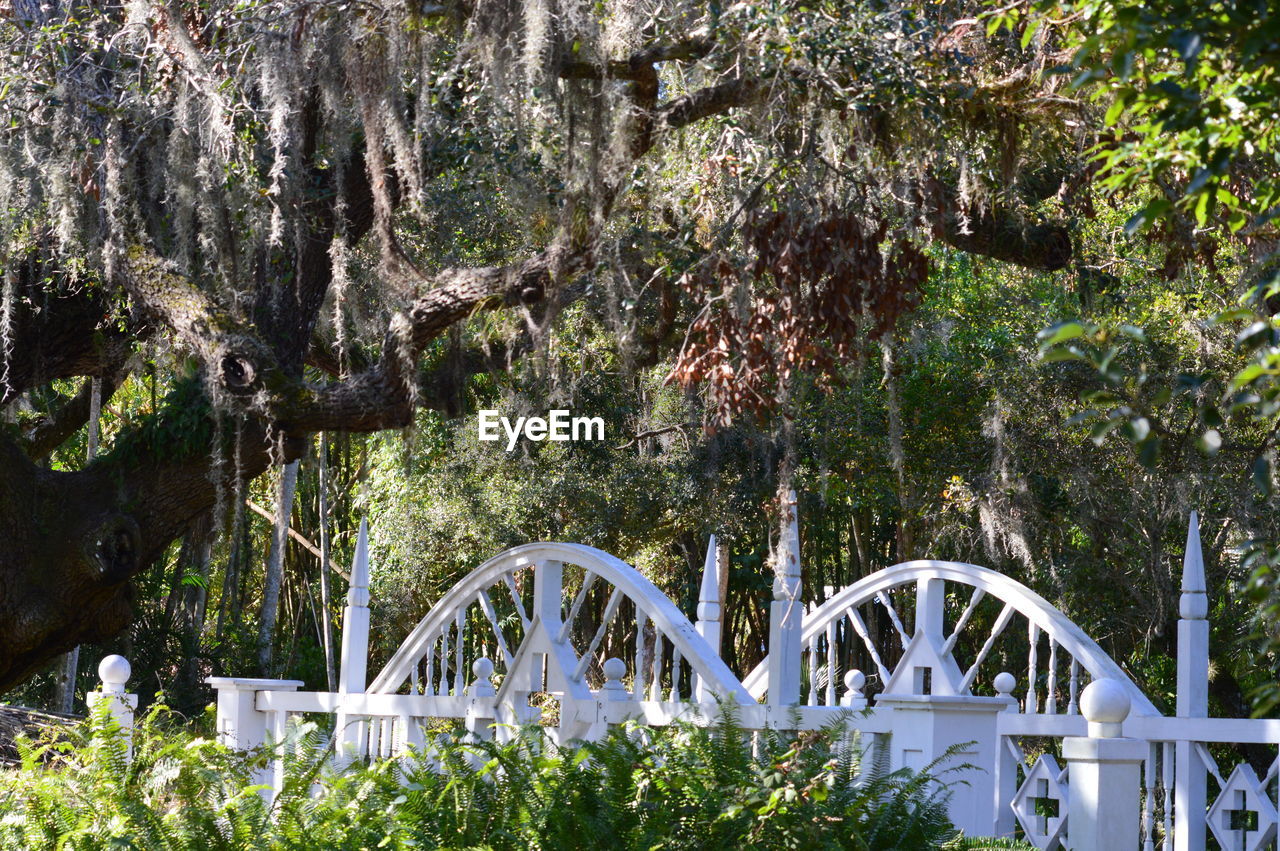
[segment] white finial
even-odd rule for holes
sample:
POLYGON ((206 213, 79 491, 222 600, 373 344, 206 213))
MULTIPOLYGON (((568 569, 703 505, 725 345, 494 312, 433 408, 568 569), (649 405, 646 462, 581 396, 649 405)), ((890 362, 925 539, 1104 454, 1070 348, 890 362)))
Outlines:
POLYGON ((369 580, 369 554, 367 520, 361 519, 351 574, 348 596, 348 604, 353 606, 367 607, 369 600, 368 590, 369 580))
POLYGON ((1208 609, 1203 558, 1199 530, 1197 512, 1191 511, 1184 560, 1181 590, 1180 615, 1184 620, 1203 620, 1207 618, 1208 609))
POLYGON ((844 677, 844 683, 846 687, 846 692, 841 701, 843 707, 858 709, 865 709, 867 702, 863 691, 866 681, 866 676, 859 669, 850 669, 844 677))
POLYGON ((1120 681, 1110 678, 1096 679, 1084 688, 1080 698, 1080 711, 1088 723, 1089 735, 1096 738, 1112 738, 1121 736, 1121 723, 1128 717, 1131 707, 1131 698, 1120 681))
POLYGON ((622 659, 615 657, 610 657, 603 664, 603 672, 606 678, 602 689, 606 700, 629 700, 630 694, 623 684, 622 679, 627 669, 626 663, 622 659))
POLYGON ((1019 708, 1017 699, 1013 696, 1013 692, 1017 685, 1016 677, 1012 673, 1005 671, 997 674, 993 680, 993 685, 999 698, 1005 699, 1009 704, 1006 712, 1017 712, 1019 708))
POLYGON ((716 535, 710 535, 706 555, 698 605, 697 616, 699 620, 719 622, 721 615, 721 602, 719 598, 720 583, 718 550, 716 535))
POLYGON ((472 671, 475 678, 469 691, 471 697, 491 697, 497 694, 491 680, 494 670, 494 663, 488 657, 479 657, 473 662, 472 671))
POLYGON ((113 694, 123 694, 125 690, 125 685, 131 675, 131 665, 124 656, 113 654, 103 658, 98 667, 99 676, 103 684, 102 692, 113 694))

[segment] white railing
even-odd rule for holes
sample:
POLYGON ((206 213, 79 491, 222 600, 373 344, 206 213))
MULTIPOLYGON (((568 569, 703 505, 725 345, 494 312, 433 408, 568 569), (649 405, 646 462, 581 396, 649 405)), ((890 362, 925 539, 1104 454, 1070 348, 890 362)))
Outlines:
MULTIPOLYGON (((1207 718, 1208 610, 1195 516, 1189 527, 1179 628, 1177 714, 1165 718, 1094 641, 1048 602, 1008 577, 980 567, 943 562, 914 562, 882 570, 806 609, 800 602, 799 537, 793 504, 771 611, 771 654, 741 682, 721 661, 719 580, 725 557, 712 539, 694 624, 632 567, 592 548, 569 544, 529 544, 487 561, 443 597, 371 683, 367 677, 369 544, 363 523, 344 615, 342 670, 338 692, 306 692, 299 681, 211 677, 218 694, 218 736, 228 746, 245 749, 284 741, 292 716, 318 712, 334 716, 334 763, 411 754, 430 765, 432 748, 423 731, 438 719, 452 719, 472 737, 503 736, 517 724, 540 724, 544 705, 554 702, 559 719, 544 731, 552 740, 597 739, 616 724, 713 723, 728 704, 745 730, 817 729, 845 716, 868 745, 885 749, 890 768, 922 768, 952 750, 970 767, 952 789, 951 818, 970 835, 1021 836, 1040 848, 1203 850, 1212 835, 1222 848, 1271 848, 1276 837, 1276 759, 1260 777, 1243 762, 1224 774, 1211 753, 1216 744, 1280 744, 1280 720, 1207 718), (1022 642, 1027 664, 1025 690, 1012 673, 992 671, 995 659, 1008 658, 1008 642, 1022 642), (959 640, 979 623, 985 632, 959 640)), ((104 697, 125 721, 137 703, 122 691, 128 663, 103 664, 104 697)), ((258 778, 274 790, 283 782, 279 759, 258 778)))

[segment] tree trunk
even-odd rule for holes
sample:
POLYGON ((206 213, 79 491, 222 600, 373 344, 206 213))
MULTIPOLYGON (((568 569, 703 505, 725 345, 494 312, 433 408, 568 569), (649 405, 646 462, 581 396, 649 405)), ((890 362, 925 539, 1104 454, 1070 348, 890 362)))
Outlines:
MULTIPOLYGON (((57 691, 55 698, 55 710, 70 715, 74 710, 75 692, 78 676, 80 649, 78 645, 63 656, 57 691)), ((91 378, 90 412, 88 416, 87 461, 91 463, 97 456, 99 441, 99 423, 102 395, 102 378, 91 378)))
POLYGON ((330 559, 328 529, 328 446, 326 434, 321 432, 319 442, 318 501, 320 550, 320 610, 322 636, 328 688, 332 692, 337 690, 337 676, 333 651, 331 612, 331 602, 328 576, 330 559))
POLYGON ((297 479, 299 461, 292 461, 282 468, 277 493, 277 510, 271 549, 267 564, 258 640, 260 673, 265 677, 270 676, 274 649, 273 640, 277 619, 284 564, 284 555, 288 540, 288 531, 297 479))

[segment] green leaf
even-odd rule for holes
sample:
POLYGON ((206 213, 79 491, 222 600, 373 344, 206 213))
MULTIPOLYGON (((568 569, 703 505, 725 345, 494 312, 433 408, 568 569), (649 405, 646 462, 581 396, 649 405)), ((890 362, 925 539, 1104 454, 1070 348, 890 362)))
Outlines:
POLYGON ((1276 336, 1275 330, 1270 322, 1261 320, 1252 324, 1238 334, 1236 341, 1237 346, 1244 348, 1253 348, 1265 344, 1274 344, 1276 336))
POLYGON ((1254 381, 1263 374, 1264 369, 1260 364, 1254 363, 1247 366, 1235 375, 1231 385, 1232 390, 1238 390, 1254 381))
POLYGON ((1153 435, 1139 445, 1138 459, 1140 464, 1149 469, 1154 468, 1159 459, 1162 443, 1159 437, 1153 435))
POLYGON ((1272 461, 1267 455, 1261 455, 1253 462, 1251 473, 1252 480, 1258 492, 1265 498, 1270 497, 1273 489, 1273 478, 1272 461))
POLYGON ((1069 320, 1054 325, 1042 330, 1037 334, 1037 338, 1042 348, 1047 348, 1063 342, 1083 336, 1086 332, 1085 326, 1079 320, 1069 320))
POLYGON ((1066 346, 1053 349, 1042 354, 1040 358, 1043 363, 1050 363, 1066 361, 1078 361, 1087 359, 1084 354, 1079 348, 1072 346, 1066 346))
POLYGON ((1101 446, 1109 434, 1125 422, 1124 418, 1114 417, 1106 421, 1097 424, 1091 429, 1090 438, 1096 445, 1101 446))
POLYGON ((1033 39, 1041 24, 1041 19, 1037 17, 1030 20, 1026 26, 1022 35, 1020 44, 1021 49, 1025 50, 1033 39))

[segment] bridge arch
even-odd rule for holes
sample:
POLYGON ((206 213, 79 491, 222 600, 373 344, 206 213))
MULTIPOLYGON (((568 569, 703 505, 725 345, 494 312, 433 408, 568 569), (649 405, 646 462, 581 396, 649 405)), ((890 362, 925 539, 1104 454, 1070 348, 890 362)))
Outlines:
POLYGON ((625 662, 635 697, 686 699, 694 682, 723 697, 749 703, 753 700, 739 681, 673 602, 634 567, 599 549, 581 544, 542 542, 517 546, 489 559, 452 587, 414 628, 366 691, 389 694, 406 687, 423 694, 460 694, 470 679, 470 664, 484 647, 504 677, 503 689, 563 691, 579 698, 591 696, 585 675, 603 664, 602 641, 611 629, 627 643, 625 654, 616 652, 625 662), (596 619, 583 623, 584 612, 593 609, 601 613, 596 619))
MULTIPOLYGON (((883 569, 839 590, 803 617, 801 641, 810 674, 809 704, 829 702, 837 687, 833 681, 824 689, 817 688, 826 660, 834 660, 836 642, 860 640, 868 649, 886 694, 919 694, 918 671, 929 671, 930 693, 968 695, 994 644, 1017 617, 1026 622, 1030 651, 1025 711, 1034 714, 1041 705, 1037 647, 1047 640, 1049 653, 1044 659, 1044 706, 1055 711, 1058 691, 1066 698, 1062 708, 1074 714, 1082 669, 1092 679, 1113 678, 1124 684, 1136 716, 1161 714, 1115 661, 1073 621, 1034 591, 1010 577, 988 568, 958 562, 918 560, 883 569), (985 601, 1002 605, 980 652, 962 669, 955 657, 956 640, 985 601), (872 644, 862 607, 877 607, 892 623, 902 656, 891 666, 882 661, 884 655, 872 644), (970 588, 968 600, 949 631, 945 624, 946 596, 959 586, 970 588), (895 597, 915 610, 915 627, 908 630, 895 605, 895 597)), ((770 658, 766 657, 742 682, 756 700, 766 696, 770 658)), ((836 666, 826 661, 828 672, 836 666)))

